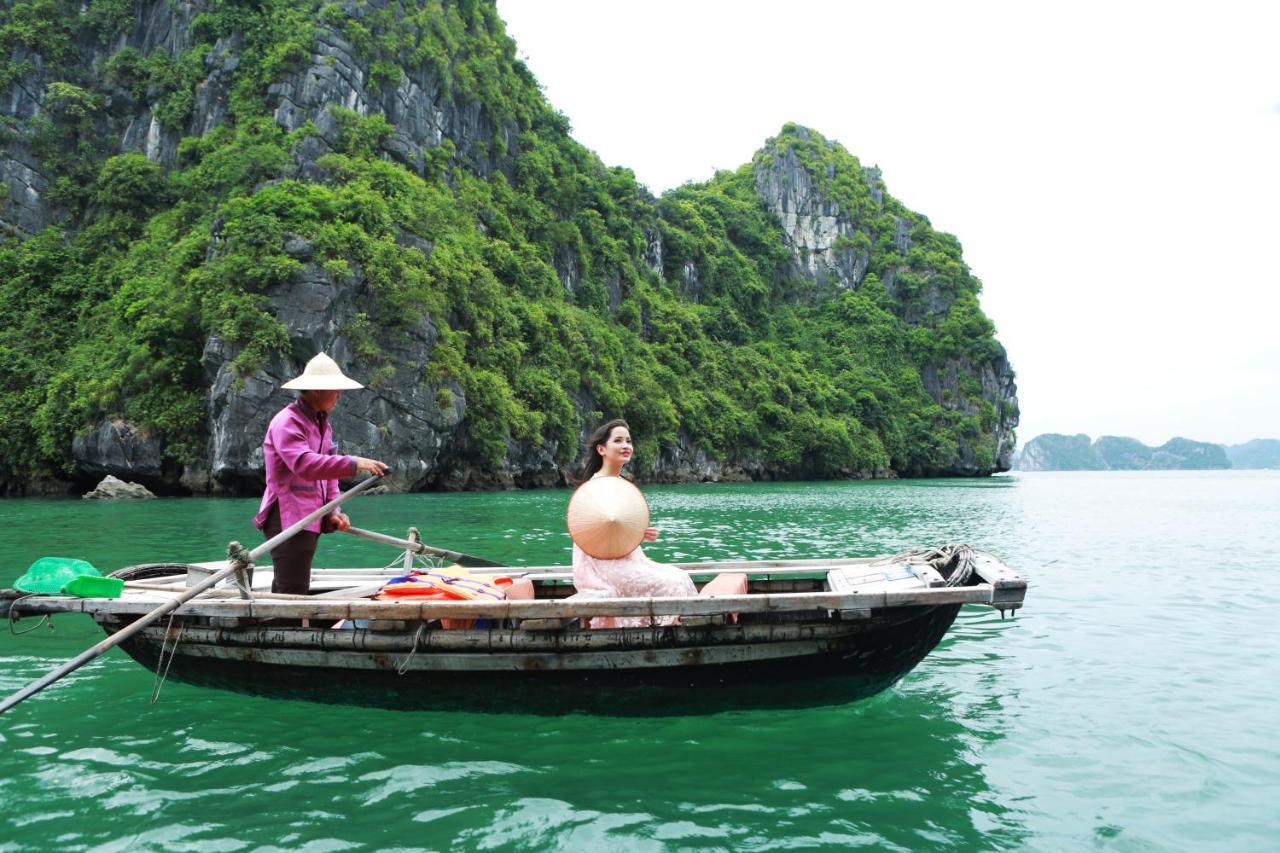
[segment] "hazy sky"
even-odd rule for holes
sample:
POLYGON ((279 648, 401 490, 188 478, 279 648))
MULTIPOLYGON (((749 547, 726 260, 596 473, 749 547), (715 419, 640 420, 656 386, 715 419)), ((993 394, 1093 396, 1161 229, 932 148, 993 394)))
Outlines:
POLYGON ((499 12, 551 103, 570 119, 576 138, 610 164, 627 166, 655 193, 741 165, 787 121, 796 121, 840 142, 866 165, 880 165, 889 192, 961 241, 967 262, 985 285, 981 299, 1018 374, 1022 442, 1044 432, 1129 435, 1156 445, 1176 435, 1228 443, 1280 435, 1280 50, 1280 3, 776 2, 498 0, 499 12))

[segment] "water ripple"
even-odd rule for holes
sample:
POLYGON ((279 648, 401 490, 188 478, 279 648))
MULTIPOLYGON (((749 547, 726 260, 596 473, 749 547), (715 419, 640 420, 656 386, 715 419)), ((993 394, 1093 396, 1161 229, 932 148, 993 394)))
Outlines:
MULTIPOLYGON (((484 850, 844 849, 1270 849, 1280 829, 1271 791, 1280 786, 1280 747, 1273 737, 1280 636, 1272 627, 1280 586, 1271 582, 1275 530, 1280 529, 1280 473, 1034 475, 991 480, 647 488, 660 538, 648 550, 657 560, 879 555, 927 543, 966 541, 1001 555, 1031 580, 1027 606, 1015 619, 967 606, 935 653, 891 690, 863 702, 779 711, 729 711, 697 717, 412 713, 261 699, 170 683, 156 706, 148 704, 153 677, 115 651, 5 716, 0 736, 0 852, 44 847, 71 850, 484 850)), ((112 529, 83 555, 107 570, 141 559, 212 560, 232 537, 251 542, 253 501, 155 501, 144 507, 87 508, 73 501, 5 501, 0 550, 11 575, 79 529, 112 529)), ((358 506, 363 525, 394 532, 418 525, 430 542, 518 565, 567 563, 568 541, 560 525, 568 492, 519 492, 502 494, 386 496, 358 506)), ((0 691, 14 690, 101 638, 97 627, 77 615, 21 638, 0 633, 0 691)), ((388 554, 355 538, 324 538, 321 562, 382 565, 388 554)))

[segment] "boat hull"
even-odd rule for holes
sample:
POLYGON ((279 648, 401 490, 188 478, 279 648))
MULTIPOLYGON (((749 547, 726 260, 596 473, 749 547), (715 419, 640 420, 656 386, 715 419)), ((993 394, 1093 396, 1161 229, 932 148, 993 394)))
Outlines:
MULTIPOLYGON (((573 710, 642 715, 749 707, 788 707, 851 701, 880 693, 914 668, 939 642, 958 614, 959 604, 902 608, 849 621, 828 617, 782 623, 565 632, 549 635, 503 628, 489 630, 373 632, 270 627, 149 629, 120 644, 140 664, 175 681, 272 697, 406 709, 455 709, 557 713, 573 710)), ((97 619, 109 634, 128 622, 104 616, 97 619)))

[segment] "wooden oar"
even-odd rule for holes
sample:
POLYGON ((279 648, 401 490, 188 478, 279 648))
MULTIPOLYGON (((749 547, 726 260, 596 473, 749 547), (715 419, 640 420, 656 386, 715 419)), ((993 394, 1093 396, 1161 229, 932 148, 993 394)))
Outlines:
POLYGON ((349 527, 345 532, 359 537, 423 554, 427 554, 449 560, 460 566, 472 568, 506 568, 506 565, 475 556, 436 547, 371 531, 353 527, 349 527))
POLYGON ((66 663, 11 695, 0 703, 1 714, 93 659, 137 633, 144 627, 177 608, 190 599, 210 588, 253 561, 287 541, 308 525, 328 514, 366 489, 381 477, 371 476, 275 536, 245 554, 239 543, 232 543, 229 565, 110 636, 66 663))

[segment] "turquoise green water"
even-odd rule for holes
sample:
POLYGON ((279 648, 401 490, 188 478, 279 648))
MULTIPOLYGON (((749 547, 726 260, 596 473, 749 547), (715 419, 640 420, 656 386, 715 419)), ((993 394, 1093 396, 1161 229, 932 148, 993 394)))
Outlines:
MULTIPOLYGON (((1030 579, 1027 608, 1013 621, 981 608, 966 609, 939 648, 897 686, 870 700, 834 706, 682 716, 612 716, 398 712, 255 698, 169 682, 152 706, 153 675, 115 651, 0 718, 0 850, 499 849, 805 849, 868 846, 880 849, 1274 849, 1280 830, 1280 745, 1274 716, 1280 693, 1276 531, 1280 529, 1280 473, 1276 472, 1028 474, 990 480, 650 488, 646 492, 664 538, 648 551, 659 560, 878 555, 921 544, 963 541, 997 552, 1030 579)), ((107 570, 142 561, 217 559, 230 538, 259 542, 248 521, 254 501, 190 499, 116 505, 47 500, 0 500, 0 585, 8 585, 38 555, 80 556, 107 570)), ((356 524, 394 533, 417 524, 426 541, 516 564, 565 563, 564 492, 363 497, 350 510, 356 524)), ((102 637, 88 619, 66 615, 21 638, 0 627, 0 692, 8 694, 102 637)), ((391 551, 349 537, 324 538, 318 564, 382 564, 391 551)))

